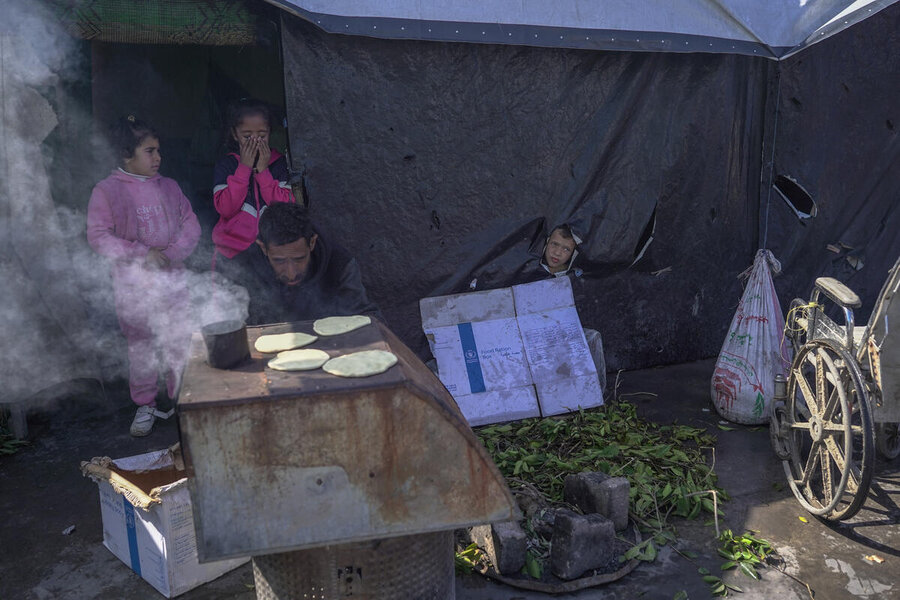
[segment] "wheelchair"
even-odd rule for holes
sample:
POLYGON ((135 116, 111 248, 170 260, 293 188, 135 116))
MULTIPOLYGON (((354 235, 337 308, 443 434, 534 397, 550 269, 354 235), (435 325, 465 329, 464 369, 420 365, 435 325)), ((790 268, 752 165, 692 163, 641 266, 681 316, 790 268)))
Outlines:
POLYGON ((900 326, 900 262, 899 258, 890 271, 866 326, 855 326, 853 310, 861 305, 859 296, 835 278, 817 278, 810 300, 793 299, 785 323, 784 337, 792 346, 793 356, 788 377, 776 376, 770 432, 773 449, 782 462, 788 483, 795 497, 808 512, 829 521, 845 520, 854 516, 866 501, 872 480, 876 450, 889 460, 900 456, 900 326), (835 304, 843 315, 843 323, 837 323, 826 315, 829 303, 835 304))

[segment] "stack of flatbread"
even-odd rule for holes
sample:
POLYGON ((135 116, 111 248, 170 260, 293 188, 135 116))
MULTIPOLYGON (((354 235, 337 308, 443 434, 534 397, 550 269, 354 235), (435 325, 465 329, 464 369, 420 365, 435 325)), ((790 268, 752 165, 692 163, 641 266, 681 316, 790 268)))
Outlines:
MULTIPOLYGON (((303 371, 321 368, 332 375, 343 377, 367 377, 385 372, 398 362, 398 358, 392 352, 381 350, 367 350, 332 358, 325 351, 303 347, 316 341, 319 337, 299 332, 259 336, 254 345, 258 352, 278 354, 267 363, 270 369, 285 371, 303 371)), ((316 320, 313 325, 314 331, 321 336, 335 336, 350 332, 370 324, 372 320, 367 316, 356 315, 347 317, 332 317, 316 320)))

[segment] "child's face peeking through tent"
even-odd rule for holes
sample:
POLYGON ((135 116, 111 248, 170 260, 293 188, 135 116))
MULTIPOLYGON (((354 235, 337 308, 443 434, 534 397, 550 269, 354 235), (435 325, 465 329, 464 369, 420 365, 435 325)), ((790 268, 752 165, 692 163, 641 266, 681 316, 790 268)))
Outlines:
POLYGON ((571 237, 566 238, 558 227, 551 234, 546 245, 544 256, 544 261, 547 266, 550 273, 555 273, 566 269, 572 257, 576 245, 575 240, 571 237))

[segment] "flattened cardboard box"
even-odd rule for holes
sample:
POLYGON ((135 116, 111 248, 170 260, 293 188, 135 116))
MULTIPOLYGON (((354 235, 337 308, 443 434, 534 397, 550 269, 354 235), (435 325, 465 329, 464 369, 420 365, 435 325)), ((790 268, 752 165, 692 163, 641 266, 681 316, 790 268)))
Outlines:
POLYGON ((249 558, 232 559, 199 564, 197 555, 192 506, 186 478, 175 467, 175 456, 171 450, 162 450, 120 459, 97 458, 82 464, 82 471, 98 484, 103 530, 103 544, 117 557, 167 598, 172 598, 214 579, 247 562, 249 558))
POLYGON ((503 421, 558 414, 602 404, 602 392, 575 306, 569 279, 562 277, 503 289, 428 298, 419 301, 423 328, 438 366, 440 380, 454 397, 471 426, 503 421))

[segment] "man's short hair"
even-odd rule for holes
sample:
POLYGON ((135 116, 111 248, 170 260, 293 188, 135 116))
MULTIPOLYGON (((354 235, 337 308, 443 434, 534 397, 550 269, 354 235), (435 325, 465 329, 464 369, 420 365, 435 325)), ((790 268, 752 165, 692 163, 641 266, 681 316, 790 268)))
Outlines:
POLYGON ((304 206, 294 203, 277 202, 270 205, 265 209, 259 219, 258 239, 266 246, 279 246, 292 243, 302 238, 309 242, 315 232, 307 210, 304 206))

